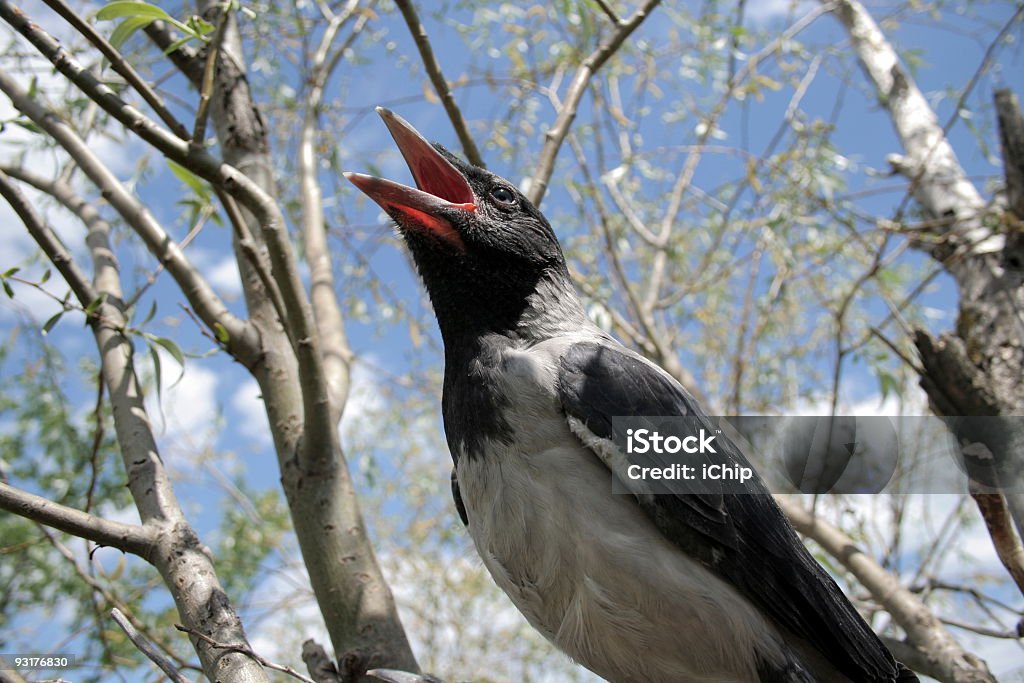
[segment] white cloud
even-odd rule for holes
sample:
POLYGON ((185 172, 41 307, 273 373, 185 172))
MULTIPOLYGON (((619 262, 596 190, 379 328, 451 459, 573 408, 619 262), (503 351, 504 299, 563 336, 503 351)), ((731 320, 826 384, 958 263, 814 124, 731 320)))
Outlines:
POLYGON ((239 421, 235 423, 239 429, 246 437, 254 440, 259 445, 270 445, 272 442, 264 404, 258 383, 251 377, 247 377, 234 392, 230 402, 231 408, 238 413, 239 421))
POLYGON ((237 263, 233 256, 226 256, 206 270, 206 275, 211 285, 223 295, 233 297, 241 296, 242 290, 242 285, 237 263))
POLYGON ((161 348, 158 352, 161 369, 162 399, 159 403, 155 391, 150 391, 146 398, 146 407, 159 437, 163 437, 168 443, 182 443, 195 445, 213 434, 218 411, 216 396, 218 385, 218 375, 195 360, 187 360, 184 370, 170 354, 161 348))
POLYGON ((750 0, 747 5, 745 14, 748 19, 755 23, 764 23, 779 18, 786 17, 791 13, 795 16, 800 16, 805 13, 815 4, 809 0, 750 0))
POLYGON ((373 369, 382 365, 373 354, 362 354, 357 362, 352 365, 350 393, 341 422, 341 431, 343 443, 363 437, 371 439, 380 433, 381 417, 387 406, 387 402, 379 386, 373 369))

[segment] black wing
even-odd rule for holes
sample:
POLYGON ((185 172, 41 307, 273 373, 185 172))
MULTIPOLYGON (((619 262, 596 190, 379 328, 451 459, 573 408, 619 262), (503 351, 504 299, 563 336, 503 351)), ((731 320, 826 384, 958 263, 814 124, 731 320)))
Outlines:
MULTIPOLYGON (((638 496, 638 502, 663 534, 684 551, 727 580, 773 620, 814 645, 842 673, 857 682, 891 682, 897 679, 897 664, 883 644, 855 610, 835 582, 811 556, 763 484, 756 478, 750 484, 756 493, 739 495, 699 492, 638 496)), ((611 343, 586 342, 573 345, 561 359, 558 392, 566 414, 579 420, 597 437, 611 440, 613 416, 685 416, 706 417, 694 399, 675 380, 645 360, 611 343)), ((740 450, 723 435, 718 435, 715 444, 722 463, 748 465, 740 450)), ((710 420, 705 428, 714 430, 710 420)))
POLYGON ((465 526, 468 526, 468 518, 465 506, 461 496, 461 494, 457 477, 457 469, 453 467, 451 474, 451 488, 456 508, 460 518, 465 526))

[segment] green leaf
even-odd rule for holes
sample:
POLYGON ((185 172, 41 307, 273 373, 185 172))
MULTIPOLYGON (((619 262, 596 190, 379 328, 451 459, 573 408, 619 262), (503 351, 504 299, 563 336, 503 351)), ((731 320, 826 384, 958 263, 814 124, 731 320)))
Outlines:
POLYGON ((900 384, 898 379, 893 375, 887 371, 879 369, 878 372, 878 378, 880 386, 881 400, 884 402, 890 393, 900 394, 900 384))
POLYGON ((121 22, 110 35, 109 42, 116 48, 120 48, 133 34, 149 25, 154 19, 147 17, 130 17, 121 22))
POLYGON ((152 320, 155 315, 157 311, 157 303, 155 299, 152 303, 151 307, 143 321, 140 323, 139 327, 143 327, 152 320))
POLYGON ((46 269, 43 274, 39 282, 40 285, 44 284, 50 279, 51 275, 51 269, 46 269))
POLYGON ((223 344, 226 344, 229 340, 229 334, 226 328, 219 322, 215 322, 213 327, 216 339, 223 344))
POLYGON ((11 277, 20 271, 20 267, 13 267, 0 274, 0 278, 5 279, 11 277))
POLYGON ((12 299, 14 298, 14 293, 8 281, 5 278, 2 282, 3 288, 8 297, 12 299))
POLYGON ((169 55, 196 38, 191 35, 186 35, 170 44, 163 52, 165 55, 169 55))
POLYGON ((194 30, 196 36, 205 36, 214 31, 215 30, 215 26, 201 17, 194 15, 187 22, 188 26, 194 30))
POLYGON ((147 18, 151 21, 160 20, 173 21, 172 17, 164 10, 159 7, 144 2, 126 1, 116 1, 108 4, 99 10, 96 15, 97 19, 103 21, 122 17, 147 18))
POLYGON ((148 348, 154 368, 154 377, 156 388, 156 393, 158 409, 163 417, 162 404, 162 375, 161 364, 158 351, 153 344, 147 344, 148 348))
POLYGON ((85 309, 85 313, 87 317, 95 313, 96 310, 105 302, 106 298, 106 294, 104 293, 99 296, 87 305, 85 309))
POLYGON ((168 166, 174 175, 196 193, 201 198, 209 200, 210 192, 206 183, 188 169, 170 159, 166 160, 168 166))
POLYGON ((27 119, 14 119, 11 123, 15 125, 24 128, 31 133, 42 133, 43 129, 36 125, 36 121, 31 121, 27 119))
POLYGON ((175 360, 180 365, 184 368, 185 360, 184 355, 176 343, 170 339, 162 337, 156 337, 152 337, 152 341, 165 349, 175 360))
POLYGON ((65 312, 63 309, 59 311, 45 322, 42 328, 42 334, 47 335, 53 328, 61 318, 65 312))

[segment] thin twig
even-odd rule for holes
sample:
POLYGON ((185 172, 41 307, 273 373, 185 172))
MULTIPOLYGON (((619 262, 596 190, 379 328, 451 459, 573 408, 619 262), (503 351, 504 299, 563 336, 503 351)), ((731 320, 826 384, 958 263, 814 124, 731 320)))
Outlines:
POLYGON ((612 22, 616 26, 621 26, 622 22, 620 18, 615 13, 605 0, 594 0, 601 10, 612 22))
POLYGON ((227 26, 235 3, 229 0, 222 4, 221 13, 215 33, 207 47, 207 54, 199 96, 199 103, 192 136, 193 143, 201 148, 205 143, 205 135, 208 112, 214 85, 217 64, 220 54, 220 47, 223 41, 227 26))
MULTIPOLYGON (((104 194, 106 199, 145 242, 150 251, 166 266, 183 292, 209 327, 219 322, 231 333, 231 352, 244 363, 258 354, 256 332, 250 323, 236 318, 144 205, 127 189, 70 126, 35 100, 4 71, 0 68, 0 89, 9 97, 16 108, 38 125, 74 158, 82 170, 104 194)), ((0 1, 0 15, 35 37, 43 47, 53 48, 46 54, 79 83, 88 87, 86 94, 98 98, 111 107, 108 111, 116 111, 124 123, 137 130, 141 127, 153 132, 160 130, 158 147, 177 149, 175 161, 193 166, 189 161, 197 156, 225 172, 230 168, 202 152, 189 157, 188 144, 159 129, 155 124, 118 99, 77 64, 61 47, 23 16, 12 12, 8 3, 0 1), (119 106, 111 105, 110 98, 116 100, 119 106)), ((242 182, 240 173, 233 169, 229 174, 239 186, 242 182)))
POLYGON ((944 624, 992 638, 1018 640, 1022 637, 1018 631, 1012 630, 997 630, 978 625, 971 624, 957 620, 945 617, 939 617, 944 624))
POLYGON ((4 483, 0 481, 0 508, 76 536, 88 539, 101 545, 112 547, 148 559, 154 545, 153 537, 146 527, 108 520, 55 502, 4 483))
POLYGON ((425 69, 437 93, 454 128, 464 152, 470 163, 483 168, 485 165, 477 147, 470 134, 468 128, 448 83, 444 76, 430 43, 426 30, 419 18, 410 0, 395 0, 411 33, 420 55, 425 69))
POLYGON ((625 41, 641 24, 660 2, 660 0, 648 0, 624 22, 620 22, 616 31, 601 43, 578 67, 554 123, 545 134, 545 141, 539 157, 537 167, 530 181, 527 196, 534 205, 539 206, 546 192, 558 153, 568 134, 576 115, 583 96, 593 76, 601 67, 621 46, 625 41))
POLYGON ((103 412, 105 386, 103 382, 101 373, 97 374, 97 395, 93 415, 95 422, 92 445, 90 451, 90 479, 86 494, 85 511, 90 513, 93 507, 95 491, 98 482, 99 466, 98 460, 100 448, 102 444, 105 430, 103 412))
POLYGON ((139 633, 121 611, 115 607, 110 612, 112 618, 124 632, 131 642, 148 658, 155 664, 175 683, 192 683, 189 679, 182 675, 175 665, 153 646, 143 635, 139 633))
POLYGON ((207 643, 211 648, 220 649, 245 655, 264 667, 284 673, 306 683, 317 683, 312 679, 303 675, 291 667, 274 663, 255 652, 251 648, 222 643, 199 631, 185 627, 179 624, 175 624, 175 628, 180 631, 186 633, 207 643))
POLYGON ((135 70, 113 46, 87 22, 83 19, 62 0, 43 0, 46 4, 62 17, 101 52, 109 60, 111 67, 129 83, 152 108, 155 113, 166 123, 173 133, 183 140, 189 140, 189 131, 167 108, 161 99, 135 70))

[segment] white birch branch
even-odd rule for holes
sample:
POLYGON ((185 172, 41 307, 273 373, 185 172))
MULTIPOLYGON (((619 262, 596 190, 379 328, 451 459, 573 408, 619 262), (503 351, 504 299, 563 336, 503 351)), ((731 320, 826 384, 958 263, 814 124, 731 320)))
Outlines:
POLYGON ((836 0, 835 14, 847 31, 862 67, 875 88, 881 103, 888 111, 905 151, 904 156, 892 155, 889 161, 898 172, 910 179, 912 195, 933 218, 957 217, 953 227, 959 234, 958 245, 972 253, 985 253, 1001 250, 1004 241, 1002 236, 994 234, 981 223, 986 203, 961 166, 934 113, 916 84, 901 64, 897 54, 865 7, 857 0, 836 0))
POLYGON ((996 683, 984 662, 961 647, 939 620, 923 602, 873 559, 863 552, 847 534, 793 501, 776 495, 776 500, 798 532, 814 541, 848 570, 905 632, 910 645, 944 674, 942 680, 957 683, 996 683))

